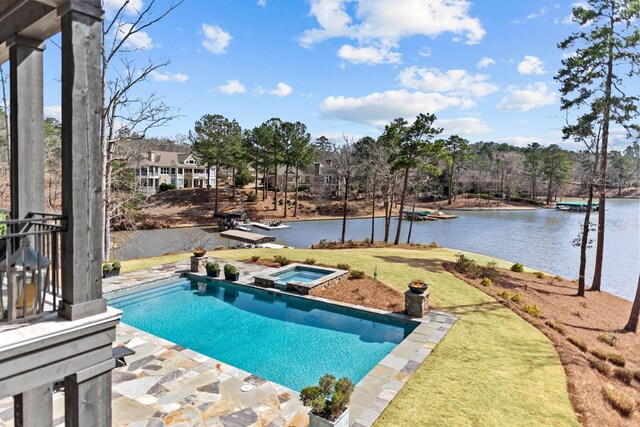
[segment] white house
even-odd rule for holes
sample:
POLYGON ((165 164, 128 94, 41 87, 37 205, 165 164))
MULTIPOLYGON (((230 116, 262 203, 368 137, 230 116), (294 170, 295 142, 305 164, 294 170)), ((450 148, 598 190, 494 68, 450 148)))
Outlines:
MULTIPOLYGON (((160 151, 150 151, 144 159, 139 162, 136 168, 136 176, 139 181, 142 193, 148 196, 152 195, 158 192, 161 184, 172 184, 177 188, 198 188, 206 187, 208 177, 206 165, 200 165, 196 157, 191 153, 184 153, 160 151)), ((215 168, 211 168, 209 176, 209 184, 215 187, 216 177, 216 173, 215 168)))

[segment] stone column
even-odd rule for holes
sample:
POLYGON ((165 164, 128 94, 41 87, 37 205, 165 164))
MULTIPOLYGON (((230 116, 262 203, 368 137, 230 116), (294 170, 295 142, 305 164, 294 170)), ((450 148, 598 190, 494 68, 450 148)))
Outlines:
POLYGON ((72 320, 100 313, 106 311, 106 302, 102 297, 101 280, 103 202, 102 182, 103 158, 99 132, 102 106, 101 87, 101 25, 102 13, 100 0, 69 0, 57 9, 61 20, 62 42, 62 214, 67 217, 67 231, 63 233, 61 241, 62 291, 63 300, 60 307, 60 316, 72 320))
POLYGON ((208 262, 208 258, 209 257, 205 256, 200 257, 192 256, 190 258, 191 261, 190 266, 190 271, 195 273, 199 273, 200 272, 205 271, 205 267, 207 262, 208 262))
POLYGON ((421 293, 416 293, 410 290, 405 292, 405 311, 408 316, 413 317, 421 318, 425 316, 429 310, 428 301, 430 293, 430 290, 427 290, 421 293))
POLYGON ((14 397, 14 422, 16 426, 23 427, 49 427, 53 425, 52 392, 52 384, 47 384, 24 392, 14 397))
POLYGON ((43 112, 43 42, 15 35, 6 41, 10 48, 10 90, 11 162, 10 166, 11 186, 11 214, 13 219, 22 219, 30 212, 44 212, 44 135, 43 112))

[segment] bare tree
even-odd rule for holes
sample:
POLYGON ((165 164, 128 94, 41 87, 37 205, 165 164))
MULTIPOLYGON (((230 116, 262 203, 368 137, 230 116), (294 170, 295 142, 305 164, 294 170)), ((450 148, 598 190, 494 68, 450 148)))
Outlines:
POLYGON ((640 325, 640 276, 639 278, 636 293, 629 320, 625 328, 625 329, 633 332, 637 332, 640 325))
POLYGON ((343 196, 343 213, 341 239, 341 243, 345 243, 346 231, 346 224, 348 208, 348 202, 350 190, 350 182, 355 172, 356 164, 354 145, 353 141, 343 135, 344 144, 338 145, 334 145, 332 152, 336 168, 337 168, 339 176, 339 180, 344 183, 343 196))
POLYGON ((0 111, 0 119, 3 119, 0 123, 0 185, 0 205, 10 190, 10 160, 11 156, 10 151, 10 138, 9 115, 9 106, 6 94, 6 79, 3 67, 0 65, 0 81, 2 88, 2 111, 0 111))

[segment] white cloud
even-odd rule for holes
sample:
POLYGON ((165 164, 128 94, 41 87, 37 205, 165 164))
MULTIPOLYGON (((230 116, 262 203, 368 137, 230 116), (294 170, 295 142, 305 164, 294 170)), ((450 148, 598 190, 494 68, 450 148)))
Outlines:
POLYGON ((219 92, 229 95, 232 95, 246 92, 245 86, 237 80, 230 79, 232 80, 227 80, 226 84, 218 86, 217 88, 219 92))
POLYGON ((512 22, 515 24, 522 24, 526 22, 543 16, 546 15, 549 10, 545 7, 542 7, 539 11, 531 13, 528 15, 523 19, 517 19, 512 22))
POLYGON ((505 96, 497 106, 498 110, 513 110, 528 111, 535 108, 554 104, 556 101, 556 93, 550 90, 546 83, 542 82, 538 82, 522 88, 514 85, 508 87, 509 95, 505 96))
POLYGON ((573 9, 577 7, 580 7, 587 10, 591 8, 589 4, 586 2, 576 2, 571 4, 571 10, 572 12, 564 18, 561 22, 565 25, 571 25, 575 23, 573 15, 573 9))
POLYGON ((174 73, 168 72, 164 73, 155 71, 151 71, 150 75, 153 80, 157 82, 175 82, 182 83, 187 81, 189 77, 188 75, 180 73, 174 73))
POLYGON ((127 0, 103 0, 103 8, 105 11, 108 18, 112 17, 125 5, 123 12, 128 15, 134 15, 139 13, 142 9, 144 5, 142 0, 129 0, 127 3, 127 0))
POLYGON ((418 56, 419 55, 426 58, 431 56, 432 52, 432 51, 430 47, 424 47, 418 52, 418 56))
POLYGON ((132 34, 129 33, 133 30, 133 25, 129 23, 121 23, 117 29, 117 38, 121 40, 126 37, 127 38, 125 44, 127 48, 133 49, 137 49, 141 50, 148 49, 154 47, 153 40, 146 32, 142 31, 138 31, 132 34))
POLYGON ((446 119, 437 119, 435 123, 436 126, 443 128, 443 134, 448 135, 471 135, 495 131, 479 118, 473 117, 462 117, 464 118, 446 119))
POLYGON ((265 1, 267 0, 257 0, 257 4, 262 7, 265 7, 267 2, 265 1))
POLYGON ((318 27, 304 31, 297 41, 305 48, 332 38, 341 37, 357 40, 359 45, 358 49, 388 47, 396 47, 402 38, 420 35, 434 38, 445 33, 451 33, 465 37, 467 44, 478 44, 486 34, 479 19, 469 15, 471 5, 468 0, 404 0, 399 8, 396 0, 311 0, 310 15, 317 19, 318 27), (355 3, 353 18, 347 5, 351 3, 355 3))
POLYGON ((525 147, 529 144, 533 142, 539 142, 540 144, 540 139, 538 138, 522 136, 510 136, 512 137, 493 138, 492 141, 498 143, 506 143, 510 145, 513 145, 521 147, 525 147))
POLYGON ((273 95, 280 97, 285 97, 289 95, 293 92, 293 90, 290 86, 283 82, 279 82, 276 87, 275 89, 268 91, 268 94, 273 95))
POLYGON ((480 68, 487 68, 492 65, 495 64, 495 60, 489 57, 482 57, 477 64, 477 67, 480 68))
POLYGON ((59 121, 61 121, 61 114, 62 110, 60 105, 55 105, 51 106, 48 106, 44 107, 43 115, 45 119, 50 117, 55 119, 59 121))
POLYGON ((202 44, 205 48, 208 51, 215 54, 221 54, 225 53, 233 37, 227 32, 218 26, 207 24, 202 24, 201 28, 204 36, 202 40, 202 44))
POLYGON ((410 119, 424 112, 435 113, 450 107, 467 108, 472 108, 476 105, 472 100, 456 97, 452 97, 437 93, 411 92, 404 90, 395 91, 377 92, 360 98, 339 96, 326 97, 320 105, 320 110, 323 115, 357 123, 379 126, 384 126, 396 117, 403 117, 410 119))
POLYGON ((393 52, 390 47, 383 47, 377 48, 373 46, 363 47, 356 47, 346 44, 338 50, 338 56, 342 59, 355 64, 362 64, 373 65, 387 63, 399 63, 402 55, 398 52, 393 52))
POLYGON ((518 64, 517 68, 519 73, 523 75, 529 75, 534 74, 539 75, 547 73, 544 68, 543 63, 539 58, 534 56, 526 55, 522 61, 518 64))
POLYGON ((470 74, 465 70, 451 70, 444 72, 437 69, 421 68, 414 66, 403 70, 398 77, 402 86, 407 88, 420 90, 446 93, 457 96, 476 97, 483 97, 498 91, 498 87, 494 84, 488 82, 489 75, 483 74, 470 74))

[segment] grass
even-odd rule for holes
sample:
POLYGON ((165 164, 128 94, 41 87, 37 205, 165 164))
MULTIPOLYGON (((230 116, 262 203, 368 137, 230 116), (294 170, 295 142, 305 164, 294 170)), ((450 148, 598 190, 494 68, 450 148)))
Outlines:
POLYGON ((579 349, 584 352, 588 352, 588 347, 586 343, 582 340, 574 337, 568 337, 567 340, 572 344, 579 349))
POLYGON ((608 353, 608 360, 613 364, 620 367, 624 367, 626 364, 626 359, 623 355, 615 353, 608 353))
POLYGON ((616 347, 615 346, 617 342, 617 338, 615 336, 604 333, 603 333, 598 336, 598 340, 607 344, 612 347, 616 347))
POLYGON ((614 388, 613 386, 607 385, 602 388, 602 391, 605 398, 611 405, 615 409, 622 415, 627 417, 631 415, 635 409, 636 404, 635 404, 634 400, 624 393, 614 388))
MULTIPOLYGON (((372 248, 352 250, 265 249, 227 251, 210 255, 231 259, 246 259, 258 251, 265 259, 280 253, 294 260, 302 260, 311 256, 321 264, 335 265, 348 259, 352 268, 372 273, 377 266, 377 278, 404 293, 407 283, 414 279, 423 279, 430 283, 430 303, 433 307, 462 316, 385 411, 375 426, 416 426, 505 425, 514 426, 547 425, 551 419, 558 426, 579 426, 568 396, 565 373, 553 345, 541 332, 514 313, 483 292, 449 274, 441 265, 443 261, 454 262, 457 251, 436 248, 426 251, 398 249, 372 248)), ((132 266, 147 266, 187 259, 187 254, 166 260, 157 258, 150 262, 145 260, 127 261, 125 271, 131 271, 132 266)), ((482 265, 494 259, 489 257, 468 253, 464 253, 482 265)), ((510 264, 499 260, 498 267, 509 268, 510 264)))
POLYGON ((606 376, 610 376, 610 368, 606 361, 601 360, 594 358, 589 358, 588 360, 591 367, 600 373, 606 376))

